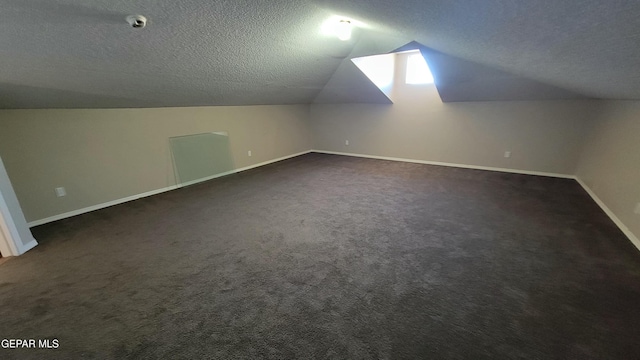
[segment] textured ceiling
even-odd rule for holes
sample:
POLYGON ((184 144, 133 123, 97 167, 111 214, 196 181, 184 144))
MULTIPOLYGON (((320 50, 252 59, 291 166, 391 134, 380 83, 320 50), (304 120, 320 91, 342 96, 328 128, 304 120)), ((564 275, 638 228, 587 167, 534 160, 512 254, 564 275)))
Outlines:
MULTIPOLYGON (((348 60, 352 57, 387 52, 413 39, 458 62, 462 76, 479 79, 490 86, 495 77, 504 79, 507 75, 530 81, 550 98, 566 98, 566 91, 599 98, 640 99, 640 1, 570 0, 559 1, 467 0, 272 0, 268 1, 158 0, 0 0, 0 108, 111 107, 135 107, 304 103, 319 102, 373 102, 384 101, 348 60), (321 34, 319 30, 323 21, 335 14, 352 17, 366 24, 367 29, 358 29, 351 41, 345 42, 321 34), (129 14, 143 14, 149 18, 148 27, 137 30, 130 28, 123 19, 129 14)), ((467 101, 480 100, 486 90, 468 86, 463 95, 467 101)), ((450 65, 448 71, 456 73, 456 67, 450 65)))
POLYGON ((443 102, 488 101, 547 100, 572 99, 585 99, 584 95, 507 72, 448 55, 423 46, 417 46, 427 62, 434 78, 434 83, 443 102))
POLYGON ((377 21, 422 44, 443 53, 539 82, 593 97, 615 99, 640 99, 640 1, 588 0, 402 0, 398 1, 378 0, 318 0, 318 4, 344 14, 355 14, 370 21, 377 21))
POLYGON ((391 104, 392 102, 387 95, 372 82, 369 79, 350 59, 366 56, 388 53, 394 50, 400 44, 406 43, 406 39, 390 36, 384 34, 368 32, 360 35, 352 50, 349 54, 342 62, 329 80, 315 98, 313 103, 368 103, 391 104))

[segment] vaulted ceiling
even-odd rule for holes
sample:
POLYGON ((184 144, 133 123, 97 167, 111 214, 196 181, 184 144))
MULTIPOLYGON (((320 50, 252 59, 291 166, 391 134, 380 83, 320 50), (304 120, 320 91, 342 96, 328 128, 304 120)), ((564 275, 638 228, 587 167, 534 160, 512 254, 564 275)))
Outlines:
POLYGON ((88 108, 320 103, 343 102, 385 102, 384 98, 349 60, 354 57, 388 52, 412 41, 417 41, 429 50, 422 50, 433 69, 437 85, 445 101, 510 100, 508 86, 522 90, 522 99, 546 99, 588 97, 615 99, 640 99, 640 1, 580 0, 547 1, 479 0, 244 0, 137 0, 0 0, 0 108, 88 108), (334 14, 356 19, 365 25, 356 30, 352 39, 344 42, 320 33, 321 24, 334 14), (144 14, 150 21, 145 29, 133 29, 124 20, 130 14, 144 14), (507 90, 486 91, 499 88, 501 83, 507 90))

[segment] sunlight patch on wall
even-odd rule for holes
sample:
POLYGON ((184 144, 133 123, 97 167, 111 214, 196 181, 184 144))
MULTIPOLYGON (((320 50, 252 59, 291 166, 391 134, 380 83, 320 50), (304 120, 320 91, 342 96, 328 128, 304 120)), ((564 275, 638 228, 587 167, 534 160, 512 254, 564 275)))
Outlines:
POLYGON ((382 54, 351 59, 354 64, 381 90, 388 95, 392 88, 395 69, 395 54, 382 54))
POLYGON ((434 79, 432 74, 425 60, 419 50, 414 53, 409 54, 407 58, 407 62, 405 82, 407 84, 430 84, 434 83, 434 79))

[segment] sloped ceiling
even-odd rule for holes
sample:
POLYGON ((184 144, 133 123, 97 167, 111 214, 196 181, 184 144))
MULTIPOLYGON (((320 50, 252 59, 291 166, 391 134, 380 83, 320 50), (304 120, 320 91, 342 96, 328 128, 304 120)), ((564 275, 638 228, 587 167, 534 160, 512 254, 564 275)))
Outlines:
POLYGON ((358 68, 350 59, 366 56, 389 53, 395 49, 401 44, 406 43, 406 38, 393 37, 378 33, 366 33, 360 35, 351 52, 348 56, 344 58, 335 72, 312 102, 317 103, 367 103, 390 104, 393 102, 362 72, 358 68))
POLYGON ((443 102, 494 101, 543 100, 576 99, 588 98, 581 94, 567 90, 500 70, 448 55, 426 47, 415 41, 395 50, 397 52, 411 49, 419 50, 427 62, 434 78, 434 83, 443 102))
POLYGON ((430 48, 446 54, 532 80, 592 97, 611 99, 640 99, 640 48, 638 41, 640 34, 640 1, 574 0, 553 1, 549 0, 516 1, 508 0, 479 1, 475 0, 404 0, 398 1, 376 0, 317 0, 318 4, 344 14, 356 14, 371 21, 381 21, 387 26, 430 48))
MULTIPOLYGON (((289 104, 319 102, 376 102, 379 97, 348 60, 354 56, 388 51, 414 39, 440 54, 457 59, 467 76, 491 85, 491 77, 504 78, 506 74, 559 90, 547 92, 550 98, 564 98, 565 91, 597 98, 640 99, 640 47, 636 45, 640 34, 640 2, 580 0, 551 1, 403 0, 396 1, 380 0, 223 0, 132 0, 0 0, 0 108, 86 108, 274 104, 289 104), (368 28, 358 29, 351 41, 343 42, 319 33, 323 21, 335 14, 352 17, 366 24, 368 28), (123 19, 129 14, 143 14, 149 18, 148 27, 138 30, 131 29, 123 19), (496 71, 474 75, 478 64, 496 71), (362 95, 352 96, 359 88, 362 95)), ((482 100, 471 86, 462 95, 469 101, 482 100)))
POLYGON ((520 76, 462 59, 450 56, 428 48, 421 48, 420 50, 430 66, 438 92, 443 102, 488 101, 546 100, 575 99, 587 98, 584 95, 520 76))

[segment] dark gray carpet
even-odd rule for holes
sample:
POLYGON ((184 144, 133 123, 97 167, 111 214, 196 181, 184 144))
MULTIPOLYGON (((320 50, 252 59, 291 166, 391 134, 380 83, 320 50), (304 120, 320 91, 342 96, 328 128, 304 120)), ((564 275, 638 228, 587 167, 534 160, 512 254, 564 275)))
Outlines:
POLYGON ((42 244, 21 258, 10 260, 0 267, 0 338, 58 338, 61 346, 56 350, 0 350, 0 358, 133 358, 156 359, 180 358, 369 359, 640 359, 640 254, 574 180, 559 179, 315 154, 310 154, 257 169, 34 228, 33 233, 42 244))

